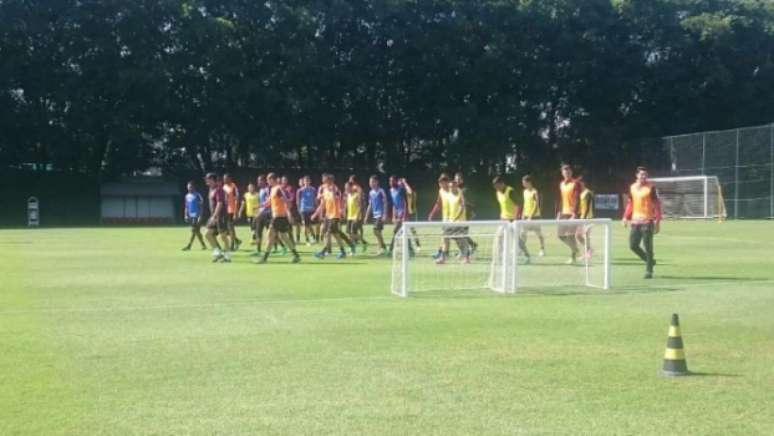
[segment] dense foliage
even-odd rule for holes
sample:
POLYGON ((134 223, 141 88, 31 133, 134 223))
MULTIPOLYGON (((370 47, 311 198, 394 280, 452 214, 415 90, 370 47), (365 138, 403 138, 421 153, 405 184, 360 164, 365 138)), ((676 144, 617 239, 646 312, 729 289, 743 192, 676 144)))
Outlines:
POLYGON ((157 166, 170 173, 234 167, 335 168, 379 168, 416 172, 446 166, 487 173, 504 170, 508 157, 515 165, 538 167, 566 159, 608 169, 643 152, 626 139, 768 122, 774 101, 774 2, 745 0, 264 0, 0 0, 0 164, 117 175, 157 166))

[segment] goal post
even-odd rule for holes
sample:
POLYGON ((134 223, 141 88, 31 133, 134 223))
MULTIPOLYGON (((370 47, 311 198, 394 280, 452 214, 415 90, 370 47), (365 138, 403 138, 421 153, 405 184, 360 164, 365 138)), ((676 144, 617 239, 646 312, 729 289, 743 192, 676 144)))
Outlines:
POLYGON ((392 272, 392 293, 406 298, 410 293, 430 291, 487 289, 501 293, 511 292, 511 286, 508 266, 514 259, 512 228, 507 221, 469 221, 453 223, 433 222, 405 222, 396 237, 396 243, 393 251, 392 272), (440 247, 448 247, 444 256, 439 256, 440 247))
POLYGON ((662 204, 662 212, 665 218, 688 219, 715 219, 722 220, 726 218, 726 210, 721 185, 717 176, 710 176, 702 175, 700 176, 665 177, 648 179, 657 188, 662 204))
POLYGON ((582 287, 609 289, 611 280, 611 255, 612 221, 608 219, 581 220, 487 221, 471 221, 455 223, 429 222, 406 222, 396 236, 396 244, 393 252, 391 292, 402 297, 424 292, 488 290, 504 294, 511 294, 523 289, 575 289, 582 287), (570 264, 571 244, 577 248, 576 262, 570 264))

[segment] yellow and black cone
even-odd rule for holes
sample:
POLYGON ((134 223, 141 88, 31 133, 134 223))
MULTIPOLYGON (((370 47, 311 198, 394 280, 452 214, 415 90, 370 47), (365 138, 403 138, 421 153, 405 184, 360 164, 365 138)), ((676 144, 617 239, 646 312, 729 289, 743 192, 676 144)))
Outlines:
POLYGON ((662 374, 666 376, 681 376, 688 375, 689 373, 685 356, 684 347, 681 335, 678 314, 673 314, 668 334, 668 338, 666 348, 663 365, 662 374))

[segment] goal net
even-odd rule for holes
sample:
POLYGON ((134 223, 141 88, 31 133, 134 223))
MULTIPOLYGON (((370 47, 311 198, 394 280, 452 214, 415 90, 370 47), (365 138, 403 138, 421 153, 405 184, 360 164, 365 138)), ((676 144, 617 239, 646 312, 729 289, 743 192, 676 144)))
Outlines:
POLYGON ((396 237, 392 266, 392 293, 404 297, 418 293, 456 291, 488 290, 500 293, 514 293, 518 290, 575 289, 581 287, 610 288, 610 255, 611 221, 606 219, 564 221, 548 220, 507 222, 503 221, 471 221, 459 223, 419 222, 406 222, 396 237), (571 244, 577 248, 576 261, 571 263, 571 244))
POLYGON ((716 176, 689 176, 685 177, 650 178, 650 180, 658 190, 662 205, 662 212, 665 218, 689 218, 712 219, 724 219, 726 215, 725 205, 719 180, 716 176))

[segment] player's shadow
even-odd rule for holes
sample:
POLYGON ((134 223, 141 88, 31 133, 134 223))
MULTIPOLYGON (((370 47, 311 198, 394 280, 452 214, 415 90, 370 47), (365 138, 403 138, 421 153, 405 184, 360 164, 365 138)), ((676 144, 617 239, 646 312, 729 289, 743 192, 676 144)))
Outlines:
POLYGON ((367 262, 347 261, 334 261, 328 262, 316 260, 314 261, 310 261, 304 262, 303 261, 297 265, 310 266, 329 266, 329 267, 341 265, 363 265, 367 262))
MULTIPOLYGON (((610 263, 615 266, 630 266, 634 265, 639 266, 644 266, 644 262, 638 259, 615 259, 610 263)), ((673 265, 669 262, 661 261, 662 260, 657 260, 657 266, 666 266, 673 265)))
POLYGON ((742 375, 738 374, 723 373, 707 372, 697 372, 689 371, 685 377, 706 377, 729 378, 733 378, 742 377, 742 375))
POLYGON ((606 290, 593 288, 577 287, 531 288, 521 288, 514 294, 503 294, 482 288, 481 290, 425 291, 411 292, 411 298, 420 298, 467 299, 485 299, 531 297, 561 297, 578 296, 601 297, 610 297, 641 294, 679 292, 685 290, 680 288, 663 286, 652 286, 648 287, 636 286, 618 286, 612 289, 606 290))
POLYGON ((676 292, 683 290, 675 287, 657 286, 646 287, 638 286, 617 286, 612 289, 606 290, 590 288, 567 288, 545 289, 528 289, 520 290, 518 294, 534 296, 563 297, 568 296, 613 297, 623 295, 646 294, 676 292))
POLYGON ((755 282, 765 281, 770 280, 762 278, 740 277, 718 276, 683 276, 661 275, 657 275, 658 278, 665 279, 673 280, 692 281, 730 281, 751 282, 755 282))

